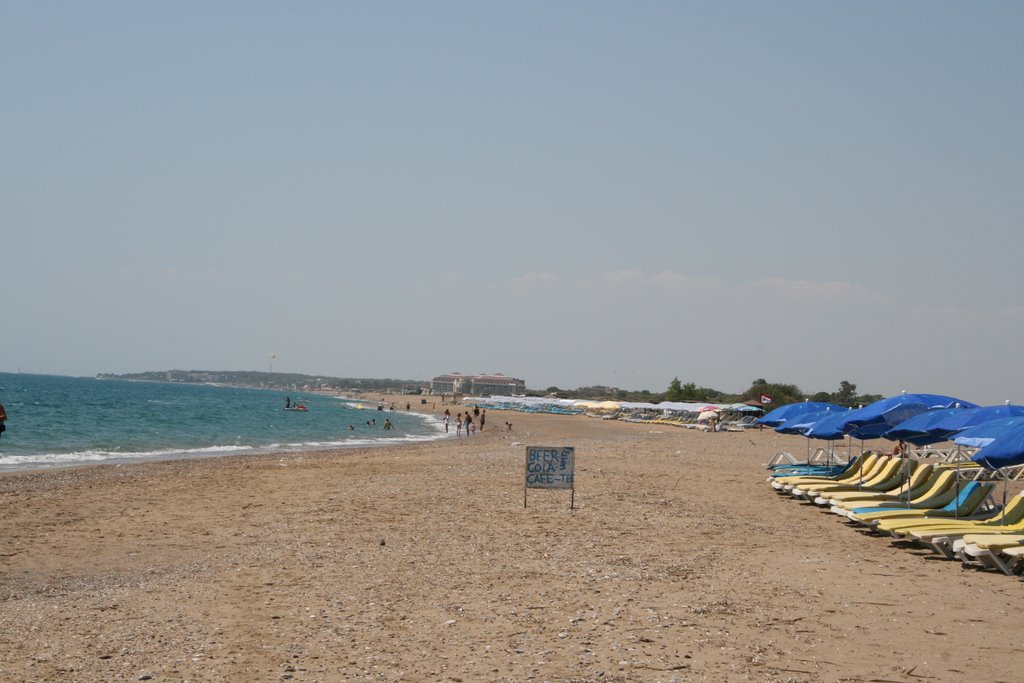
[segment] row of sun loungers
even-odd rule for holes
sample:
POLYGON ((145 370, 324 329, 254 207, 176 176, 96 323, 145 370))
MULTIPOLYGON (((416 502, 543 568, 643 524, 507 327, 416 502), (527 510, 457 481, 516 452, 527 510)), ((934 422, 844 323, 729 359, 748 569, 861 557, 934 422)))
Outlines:
POLYGON ((748 429, 755 429, 759 427, 757 416, 747 416, 734 420, 725 420, 721 422, 722 428, 726 431, 744 431, 748 429))
POLYGON ((787 451, 782 451, 775 454, 765 467, 774 472, 789 468, 797 468, 807 465, 827 466, 846 465, 849 459, 844 452, 818 446, 812 453, 801 457, 795 456, 787 451))
MULTIPOLYGON (((691 429, 706 430, 710 429, 710 423, 706 420, 699 420, 695 414, 665 415, 653 415, 626 416, 613 413, 605 414, 588 413, 588 416, 606 419, 619 419, 630 422, 641 422, 647 424, 656 424, 691 429)), ((757 428, 757 416, 748 416, 731 420, 726 419, 719 422, 717 427, 722 431, 742 431, 757 428)))
POLYGON ((949 559, 959 559, 963 564, 998 570, 1010 575, 1024 572, 1024 492, 1001 506, 993 501, 994 481, 979 481, 979 474, 988 472, 972 463, 931 462, 868 453, 852 459, 841 471, 826 475, 816 474, 809 465, 807 471, 790 473, 779 468, 799 466, 777 463, 770 467, 769 485, 779 493, 817 506, 840 517, 847 523, 872 533, 891 536, 895 542, 926 548, 949 559))

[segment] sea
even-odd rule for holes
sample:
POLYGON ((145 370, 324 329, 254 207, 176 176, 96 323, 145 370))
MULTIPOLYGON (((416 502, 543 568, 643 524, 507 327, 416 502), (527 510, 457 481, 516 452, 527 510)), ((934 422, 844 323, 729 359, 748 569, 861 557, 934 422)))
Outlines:
POLYGON ((6 430, 0 437, 0 471, 43 469, 77 465, 333 449, 431 440, 445 437, 442 423, 432 416, 404 410, 407 402, 420 401, 420 397, 395 396, 394 411, 389 403, 378 411, 378 404, 323 394, 196 384, 149 382, 0 372, 0 400, 7 412, 6 430), (285 411, 286 398, 307 406, 308 411, 285 411), (383 430, 385 418, 395 426, 393 430, 383 430))

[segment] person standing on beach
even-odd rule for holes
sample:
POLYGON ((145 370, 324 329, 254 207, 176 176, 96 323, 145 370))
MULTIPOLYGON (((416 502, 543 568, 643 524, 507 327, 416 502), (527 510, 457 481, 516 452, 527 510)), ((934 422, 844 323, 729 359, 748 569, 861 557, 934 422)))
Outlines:
POLYGON ((470 430, 473 425, 472 415, 467 411, 465 418, 465 427, 467 436, 471 435, 470 434, 470 430))
POLYGON ((485 409, 481 412, 480 417, 480 424, 479 428, 481 432, 483 431, 485 423, 486 417, 486 411, 485 409))
POLYGON ((456 418, 457 436, 460 436, 463 424, 462 416, 461 412, 458 413, 456 418))
POLYGON ((443 422, 446 435, 448 432, 449 434, 449 417, 450 416, 446 415, 443 418, 443 422))

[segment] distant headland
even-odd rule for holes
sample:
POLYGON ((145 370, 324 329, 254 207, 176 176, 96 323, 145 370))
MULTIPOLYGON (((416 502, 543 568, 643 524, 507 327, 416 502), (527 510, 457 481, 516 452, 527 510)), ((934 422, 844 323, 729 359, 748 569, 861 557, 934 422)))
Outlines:
MULTIPOLYGON (((837 391, 806 393, 793 384, 770 382, 762 378, 754 379, 749 388, 737 393, 727 392, 673 378, 665 391, 631 390, 605 386, 586 386, 575 389, 563 389, 553 385, 544 389, 526 389, 524 381, 499 375, 481 377, 518 383, 507 392, 491 387, 481 390, 481 395, 513 393, 522 393, 526 395, 591 400, 611 400, 656 403, 664 401, 725 403, 748 402, 755 405, 776 407, 790 403, 807 400, 832 402, 844 406, 866 405, 881 399, 881 395, 858 393, 856 384, 845 380, 841 381, 837 391)), ((466 391, 474 388, 432 387, 433 382, 454 376, 443 375, 430 380, 404 379, 342 378, 320 375, 254 371, 165 370, 123 374, 101 373, 96 379, 104 379, 222 385, 296 391, 300 390, 348 393, 369 393, 422 395, 466 391)))
POLYGON ((418 394, 429 388, 429 381, 419 380, 356 378, 343 378, 293 373, 245 371, 173 370, 120 374, 103 373, 97 375, 97 379, 204 384, 220 384, 232 386, 288 390, 333 391, 418 394))

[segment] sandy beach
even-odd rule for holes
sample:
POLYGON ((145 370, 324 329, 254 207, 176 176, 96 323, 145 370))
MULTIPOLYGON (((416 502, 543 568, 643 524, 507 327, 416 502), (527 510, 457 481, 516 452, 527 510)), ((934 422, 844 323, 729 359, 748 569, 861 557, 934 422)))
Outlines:
POLYGON ((489 412, 486 431, 473 437, 387 448, 102 466, 0 476, 0 679, 7 681, 737 681, 1014 681, 1020 678, 1017 638, 1024 588, 1018 579, 971 569, 846 528, 836 517, 781 498, 766 486, 763 465, 778 449, 804 453, 804 439, 763 431, 711 434, 675 428, 571 417, 489 412), (577 453, 575 511, 567 491, 530 491, 523 508, 524 445, 574 445, 577 453))

